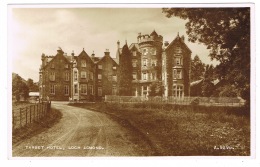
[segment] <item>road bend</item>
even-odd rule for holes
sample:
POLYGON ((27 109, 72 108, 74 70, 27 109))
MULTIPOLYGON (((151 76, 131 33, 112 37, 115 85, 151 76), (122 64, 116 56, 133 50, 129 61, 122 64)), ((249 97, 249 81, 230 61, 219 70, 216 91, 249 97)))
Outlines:
POLYGON ((12 146, 12 157, 60 157, 64 156, 69 157, 103 156, 141 156, 148 155, 152 152, 149 146, 141 137, 137 140, 138 136, 134 132, 123 127, 115 121, 108 117, 106 114, 89 110, 71 106, 69 106, 64 102, 52 102, 52 107, 60 110, 63 115, 59 122, 50 128, 28 139, 26 139, 12 146), (134 141, 132 135, 136 135, 134 141))

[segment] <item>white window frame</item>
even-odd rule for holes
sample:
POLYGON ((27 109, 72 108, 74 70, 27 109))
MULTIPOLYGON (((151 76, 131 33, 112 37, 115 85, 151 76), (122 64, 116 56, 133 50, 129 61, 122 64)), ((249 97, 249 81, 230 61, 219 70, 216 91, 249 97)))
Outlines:
POLYGON ((87 84, 82 84, 81 85, 80 84, 81 88, 80 90, 81 94, 85 94, 86 96, 87 92, 87 84))
POLYGON ((74 84, 74 94, 78 94, 79 92, 78 84, 74 84))
POLYGON ((70 75, 70 73, 69 72, 65 72, 65 81, 69 81, 70 75))
POLYGON ((137 73, 133 72, 135 73, 132 73, 133 80, 137 80, 137 73))
POLYGON ((101 80, 102 78, 102 74, 98 74, 98 80, 101 80))
POLYGON ((86 60, 82 60, 81 63, 81 67, 86 67, 86 60))
POLYGON ((148 74, 147 72, 143 72, 142 75, 142 80, 148 80, 148 76, 147 78, 148 74))
POLYGON ((56 95, 55 94, 55 85, 51 84, 50 87, 50 94, 56 95))
POLYGON ((147 67, 148 65, 148 59, 146 58, 145 57, 142 61, 142 66, 147 67))
POLYGON ((132 60, 132 67, 137 67, 137 60, 132 60))
POLYGON ((74 75, 74 79, 73 77, 74 81, 78 81, 78 71, 76 69, 73 73, 74 75))
POLYGON ((64 95, 69 95, 69 85, 65 85, 64 88, 64 95))
POLYGON ((50 79, 49 77, 50 81, 55 81, 55 72, 50 72, 50 79))
POLYGON ((81 71, 81 78, 83 79, 87 79, 87 71, 81 71))
POLYGON ((89 92, 92 96, 94 93, 93 85, 89 85, 88 88, 89 88, 89 92))
POLYGON ((174 97, 178 97, 179 98, 184 96, 184 85, 180 84, 174 84, 173 87, 173 95, 174 97))

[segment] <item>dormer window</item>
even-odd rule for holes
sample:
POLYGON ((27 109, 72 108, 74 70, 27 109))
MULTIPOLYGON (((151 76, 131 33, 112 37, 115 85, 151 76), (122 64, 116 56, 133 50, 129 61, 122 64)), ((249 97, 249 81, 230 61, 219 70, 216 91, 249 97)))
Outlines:
POLYGON ((51 65, 51 68, 55 68, 55 66, 53 62, 51 65))

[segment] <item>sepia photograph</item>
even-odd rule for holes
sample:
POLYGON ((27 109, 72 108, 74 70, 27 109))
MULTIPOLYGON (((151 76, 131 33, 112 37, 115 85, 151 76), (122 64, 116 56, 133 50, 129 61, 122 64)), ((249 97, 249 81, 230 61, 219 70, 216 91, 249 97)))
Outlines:
POLYGON ((253 4, 224 4, 203 6, 199 7, 190 5, 176 6, 174 4, 122 6, 110 5, 88 5, 8 5, 8 51, 11 80, 11 106, 9 110, 10 154, 10 158, 33 157, 43 158, 54 157, 166 157, 188 156, 251 157, 255 155, 254 140, 254 128, 252 122, 255 118, 252 109, 252 54, 252 22, 253 4))

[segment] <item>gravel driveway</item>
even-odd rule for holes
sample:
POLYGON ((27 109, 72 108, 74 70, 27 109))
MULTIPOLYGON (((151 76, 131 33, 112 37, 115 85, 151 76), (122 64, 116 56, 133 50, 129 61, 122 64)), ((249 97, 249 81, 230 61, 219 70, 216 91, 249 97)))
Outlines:
POLYGON ((145 141, 132 131, 121 126, 115 121, 107 116, 106 114, 75 107, 69 106, 64 102, 53 102, 51 106, 61 111, 63 115, 60 121, 52 127, 47 130, 28 139, 22 141, 13 145, 12 154, 13 157, 74 157, 99 156, 138 156, 151 155, 152 151, 145 141))

